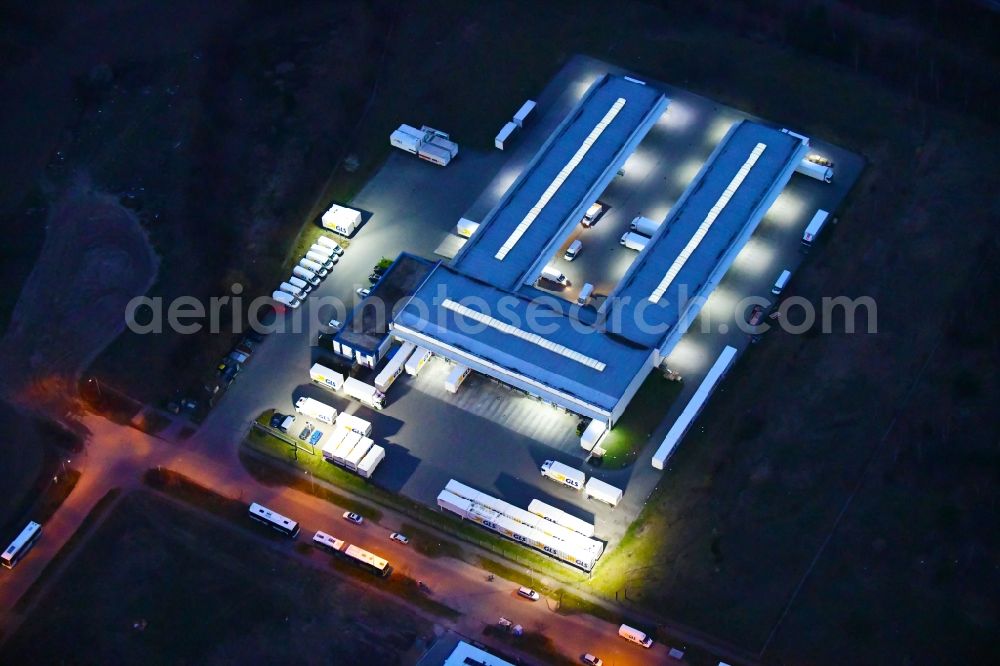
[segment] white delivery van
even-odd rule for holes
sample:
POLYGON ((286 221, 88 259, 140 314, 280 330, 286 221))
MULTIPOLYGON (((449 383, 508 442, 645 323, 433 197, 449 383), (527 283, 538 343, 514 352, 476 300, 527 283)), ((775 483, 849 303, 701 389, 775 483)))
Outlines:
POLYGON ((585 306, 589 304, 593 291, 593 285, 590 283, 585 283, 583 286, 577 299, 577 304, 581 306, 585 306))
POLYGON ((302 290, 287 282, 282 282, 279 286, 280 290, 290 294, 301 300, 305 298, 305 294, 302 290))
POLYGON ((791 273, 788 269, 782 271, 772 287, 771 293, 775 295, 780 295, 790 279, 791 273))
POLYGON ((300 265, 293 268, 293 275, 307 282, 314 287, 320 285, 320 278, 308 269, 300 265))
POLYGON ((321 235, 316 238, 316 244, 318 244, 331 249, 336 254, 341 257, 344 253, 344 249, 334 240, 326 236, 321 235))
POLYGON ((567 287, 571 282, 559 270, 551 266, 546 266, 542 271, 540 277, 550 281, 567 287))
POLYGON ((585 227, 589 227, 593 225, 604 210, 604 206, 599 203, 594 203, 587 210, 582 221, 582 225, 585 227))
POLYGON ((310 247, 309 251, 315 253, 328 259, 332 259, 335 254, 332 248, 322 245, 318 243, 313 243, 310 247))
POLYGON ((619 636, 637 644, 649 649, 652 645, 652 641, 644 632, 624 624, 622 624, 619 629, 619 636))
POLYGON ((309 258, 302 258, 297 265, 310 271, 318 277, 322 279, 329 275, 329 271, 323 266, 318 263, 308 259, 309 258))
POLYGON ((307 294, 313 289, 313 285, 312 285, 301 278, 294 275, 288 278, 288 283, 298 288, 303 292, 307 294))
POLYGON ((277 290, 272 293, 273 300, 292 309, 298 308, 301 303, 299 299, 285 291, 277 290))
POLYGON ((329 256, 310 250, 306 252, 305 257, 308 260, 316 263, 328 270, 332 269, 333 265, 337 262, 338 258, 334 256, 329 256))
POLYGON ((565 252, 564 257, 567 261, 573 261, 579 254, 582 249, 582 242, 578 239, 572 242, 569 246, 565 252))
POLYGON ((626 232, 620 239, 621 244, 629 249, 641 252, 650 240, 650 238, 634 232, 626 232))

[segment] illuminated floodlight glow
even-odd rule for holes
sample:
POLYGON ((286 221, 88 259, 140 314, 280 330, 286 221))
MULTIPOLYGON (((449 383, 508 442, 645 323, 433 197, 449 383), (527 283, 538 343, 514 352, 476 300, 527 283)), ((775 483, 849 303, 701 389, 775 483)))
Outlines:
POLYGON ((667 289, 706 235, 717 218, 722 212, 732 197, 737 191, 748 174, 766 148, 766 143, 757 143, 745 162, 730 182, 686 245, 681 251, 659 284, 648 298, 653 303, 658 303, 667 289))
POLYGON ((652 150, 647 149, 640 147, 629 156, 622 167, 625 173, 624 179, 631 181, 634 180, 640 181, 648 176, 658 162, 659 158, 652 150))
POLYGON ((521 174, 524 168, 514 167, 505 167, 494 180, 490 187, 493 195, 498 198, 502 197, 509 189, 521 174))
POLYGON ((768 210, 764 217, 765 224, 774 224, 784 229, 790 228, 799 225, 805 226, 810 214, 809 204, 806 198, 796 191, 786 187, 777 198, 768 210))
POLYGON ((673 181, 680 191, 685 189, 694 179, 706 161, 700 158, 691 158, 686 160, 680 165, 672 171, 673 181))
POLYGON ((667 109, 660 117, 657 121, 657 126, 671 132, 679 132, 687 130, 695 121, 697 117, 694 107, 686 103, 671 99, 667 109))
POLYGON ((720 114, 710 125, 706 132, 706 144, 713 146, 719 144, 733 125, 738 121, 720 114))
POLYGON ((773 242, 756 237, 751 237, 747 243, 734 260, 730 270, 753 277, 759 277, 777 270, 775 265, 777 254, 776 249, 773 242))
POLYGON ((583 160, 591 148, 622 109, 626 102, 625 98, 618 98, 601 120, 590 132, 574 155, 556 176, 515 229, 507 240, 500 248, 495 255, 496 259, 502 261, 513 248, 563 184, 583 160))
POLYGON ((674 201, 667 201, 648 208, 643 211, 644 216, 657 222, 661 223, 665 220, 673 205, 674 201))
POLYGON ((719 285, 711 294, 707 299, 698 316, 704 318, 708 318, 708 322, 724 322, 730 320, 740 298, 740 294, 727 286, 719 285))
POLYGON ((707 371, 714 359, 710 351, 709 343, 710 339, 704 336, 698 337, 689 334, 680 339, 666 358, 666 366, 682 374, 695 374, 707 371))
POLYGON ((601 75, 599 72, 587 72, 570 86, 570 92, 575 103, 581 100, 594 83, 601 75))

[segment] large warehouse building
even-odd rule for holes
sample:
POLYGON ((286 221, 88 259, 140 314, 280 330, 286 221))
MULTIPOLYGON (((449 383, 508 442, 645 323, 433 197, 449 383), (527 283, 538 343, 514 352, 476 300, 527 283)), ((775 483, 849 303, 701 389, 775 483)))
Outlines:
POLYGON ((571 411, 613 426, 648 374, 672 350, 785 185, 809 148, 803 138, 747 120, 733 125, 598 312, 578 307, 533 286, 547 263, 574 231, 585 211, 596 200, 670 104, 662 92, 633 78, 607 75, 595 82, 567 118, 561 123, 450 264, 436 263, 399 307, 391 324, 391 336, 407 341, 571 411))

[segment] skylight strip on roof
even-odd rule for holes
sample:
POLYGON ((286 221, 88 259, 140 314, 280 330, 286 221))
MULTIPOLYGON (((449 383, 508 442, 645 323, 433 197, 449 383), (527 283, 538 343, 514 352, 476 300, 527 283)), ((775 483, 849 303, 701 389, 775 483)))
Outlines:
POLYGON ((601 120, 588 135, 574 155, 561 170, 542 194, 537 202, 524 217, 507 240, 495 254, 495 258, 502 261, 520 239, 565 181, 582 161, 592 146, 618 114, 625 104, 625 98, 618 98, 601 120))
POLYGON ((765 149, 767 144, 758 143, 710 210, 689 241, 679 254, 659 284, 648 298, 651 303, 658 303, 669 286, 679 273, 689 258, 707 234, 710 228, 741 185, 765 149))
POLYGON ((537 334, 528 332, 496 319, 486 314, 473 310, 450 299, 445 299, 442 304, 443 307, 464 316, 483 323, 492 328, 543 348, 587 366, 602 373, 607 364, 547 339, 537 334))

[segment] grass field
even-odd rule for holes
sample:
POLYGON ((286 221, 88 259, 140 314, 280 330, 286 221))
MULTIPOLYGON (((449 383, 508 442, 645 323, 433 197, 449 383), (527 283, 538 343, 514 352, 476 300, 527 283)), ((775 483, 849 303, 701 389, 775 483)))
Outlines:
POLYGON ((68 663, 82 659, 89 663, 286 663, 291 662, 397 664, 414 657, 418 638, 431 636, 431 626, 387 600, 366 594, 362 587, 295 561, 281 548, 270 548, 251 536, 146 493, 137 493, 123 499, 20 628, 5 645, 0 660, 6 663, 68 663))

